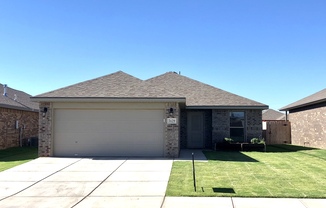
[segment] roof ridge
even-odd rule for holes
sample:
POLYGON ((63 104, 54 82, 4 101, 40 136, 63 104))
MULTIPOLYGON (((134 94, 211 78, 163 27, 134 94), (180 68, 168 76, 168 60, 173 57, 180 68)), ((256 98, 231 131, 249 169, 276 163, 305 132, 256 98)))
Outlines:
POLYGON ((55 91, 67 89, 86 83, 90 83, 94 81, 99 80, 104 78, 113 76, 118 74, 122 74, 127 75, 130 77, 131 77, 140 81, 144 81, 140 79, 131 75, 120 70, 106 75, 105 75, 91 79, 75 83, 76 84, 72 84, 64 87, 59 88, 55 90, 49 91, 35 96, 33 97, 38 97, 43 95, 46 94, 51 93, 55 91))

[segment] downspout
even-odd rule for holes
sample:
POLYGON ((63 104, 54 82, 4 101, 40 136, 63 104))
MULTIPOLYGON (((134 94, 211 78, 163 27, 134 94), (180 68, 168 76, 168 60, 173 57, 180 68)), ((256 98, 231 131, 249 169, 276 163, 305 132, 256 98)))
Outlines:
POLYGON ((285 121, 288 121, 288 111, 285 111, 285 121))

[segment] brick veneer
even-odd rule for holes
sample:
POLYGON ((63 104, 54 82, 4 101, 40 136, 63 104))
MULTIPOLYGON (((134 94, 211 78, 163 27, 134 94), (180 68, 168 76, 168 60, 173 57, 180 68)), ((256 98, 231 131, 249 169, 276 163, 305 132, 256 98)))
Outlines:
POLYGON ((321 106, 323 107, 310 108, 303 110, 295 112, 290 112, 289 117, 291 124, 291 135, 292 139, 291 140, 292 144, 326 149, 326 106, 321 106))
MULTIPOLYGON (((213 144, 223 141, 225 137, 230 137, 230 121, 229 114, 232 110, 213 110, 212 113, 212 140, 213 144)), ((239 111, 244 111, 246 116, 246 125, 246 130, 245 135, 246 133, 246 137, 245 139, 249 142, 252 138, 256 137, 258 138, 262 136, 262 111, 260 110, 236 110, 239 111)))
POLYGON ((5 108, 0 107, 0 149, 4 149, 12 147, 16 147, 20 145, 20 138, 22 139, 34 137, 37 137, 38 133, 38 112, 34 112, 5 108), (19 125, 16 129, 16 121, 19 121, 19 125))
POLYGON ((179 156, 180 144, 179 138, 180 120, 180 113, 179 104, 177 103, 166 103, 165 106, 165 120, 168 118, 176 118, 177 120, 177 124, 165 124, 165 145, 164 156, 167 157, 177 157, 179 156), (171 116, 170 113, 170 108, 173 108, 173 113, 171 116))
POLYGON ((247 120, 246 121, 246 126, 247 140, 249 143, 252 138, 257 138, 262 137, 262 111, 260 110, 246 110, 246 116, 247 120))
POLYGON ((230 126, 229 110, 212 110, 212 140, 213 144, 223 141, 225 137, 229 137, 230 135, 230 130, 229 132, 230 126))
POLYGON ((52 107, 51 103, 47 103, 43 102, 45 103, 40 103, 39 123, 39 145, 38 152, 39 156, 47 157, 49 156, 53 156, 52 143, 52 107), (43 114, 44 107, 45 108, 47 108, 47 112, 43 114))

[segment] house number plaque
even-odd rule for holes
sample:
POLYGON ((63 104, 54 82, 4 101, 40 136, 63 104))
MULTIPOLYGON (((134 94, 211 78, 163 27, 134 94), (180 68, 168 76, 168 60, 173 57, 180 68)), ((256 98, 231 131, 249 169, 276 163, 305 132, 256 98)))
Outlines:
POLYGON ((177 124, 177 119, 175 118, 167 118, 167 124, 177 124))

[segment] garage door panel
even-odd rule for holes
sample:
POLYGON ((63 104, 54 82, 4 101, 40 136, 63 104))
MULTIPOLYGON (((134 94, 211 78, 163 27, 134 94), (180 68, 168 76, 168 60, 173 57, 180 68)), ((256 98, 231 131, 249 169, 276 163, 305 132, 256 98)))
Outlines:
POLYGON ((55 109, 54 137, 54 154, 57 156, 142 156, 163 156, 163 110, 79 110, 55 109))

